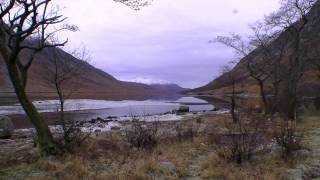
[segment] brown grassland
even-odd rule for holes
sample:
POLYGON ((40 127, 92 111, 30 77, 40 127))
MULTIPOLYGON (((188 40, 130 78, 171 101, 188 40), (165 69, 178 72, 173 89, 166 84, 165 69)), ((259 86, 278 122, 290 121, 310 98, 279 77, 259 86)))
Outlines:
MULTIPOLYGON (((131 179, 202 179, 285 179, 286 171, 294 167, 298 164, 308 161, 308 157, 298 158, 288 161, 281 159, 279 153, 271 151, 266 151, 255 156, 252 160, 241 165, 227 161, 219 156, 213 147, 211 136, 212 132, 226 132, 226 121, 231 121, 229 115, 225 114, 217 115, 206 114, 196 118, 181 122, 182 126, 196 128, 197 133, 191 136, 187 136, 178 138, 174 135, 169 133, 176 126, 178 122, 169 122, 161 124, 162 133, 158 144, 155 148, 144 150, 130 147, 126 141, 122 131, 113 131, 93 136, 85 141, 81 147, 77 148, 75 153, 56 157, 40 158, 37 154, 36 148, 33 147, 32 141, 27 141, 27 137, 18 137, 10 142, 17 146, 6 146, 6 142, 2 142, 0 146, 3 147, 0 153, 0 179, 66 179, 70 180, 87 179, 114 179, 131 179)), ((304 131, 303 145, 307 148, 319 148, 320 144, 314 144, 308 134, 312 130, 320 128, 319 113, 306 113, 302 121, 298 123, 299 130, 304 131)))

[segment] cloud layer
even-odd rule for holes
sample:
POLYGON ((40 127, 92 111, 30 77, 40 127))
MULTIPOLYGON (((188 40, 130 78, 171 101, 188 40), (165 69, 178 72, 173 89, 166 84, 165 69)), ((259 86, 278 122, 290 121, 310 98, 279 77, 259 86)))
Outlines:
POLYGON ((232 52, 223 46, 207 43, 217 35, 223 35, 233 32, 244 34, 249 32, 248 24, 260 19, 278 7, 278 0, 243 0, 239 1, 233 0, 156 0, 149 6, 143 8, 139 11, 135 11, 119 3, 109 0, 79 0, 75 1, 69 0, 56 0, 63 9, 65 16, 69 17, 68 21, 79 26, 80 31, 72 34, 67 34, 71 42, 70 46, 86 45, 90 51, 95 65, 118 78, 132 81, 143 80, 159 82, 173 82, 185 87, 192 88, 206 84, 219 74, 219 68, 233 57, 232 52))

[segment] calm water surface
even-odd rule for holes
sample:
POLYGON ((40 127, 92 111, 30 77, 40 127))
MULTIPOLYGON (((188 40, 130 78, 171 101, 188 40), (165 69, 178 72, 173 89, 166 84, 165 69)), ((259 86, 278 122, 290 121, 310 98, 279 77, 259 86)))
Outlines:
MULTIPOLYGON (((90 114, 101 117, 116 116, 148 115, 153 115, 166 113, 175 110, 179 109, 180 105, 189 106, 190 111, 194 112, 205 111, 211 111, 215 107, 204 100, 199 99, 194 97, 181 97, 179 98, 162 100, 160 99, 152 99, 141 101, 126 100, 120 101, 93 100, 89 99, 75 99, 67 100, 65 106, 65 111, 71 112, 76 111, 82 112, 84 111, 90 114)), ((42 101, 33 101, 38 110, 43 113, 52 112, 57 112, 59 109, 59 100, 46 100, 42 101)), ((0 106, 0 115, 10 115, 25 114, 20 104, 14 104, 12 105, 0 106)))

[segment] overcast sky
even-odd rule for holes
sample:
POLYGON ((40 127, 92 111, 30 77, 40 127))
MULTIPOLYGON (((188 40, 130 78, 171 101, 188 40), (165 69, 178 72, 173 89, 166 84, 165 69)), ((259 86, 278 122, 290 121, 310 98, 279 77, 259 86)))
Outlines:
POLYGON ((62 11, 65 16, 69 17, 68 22, 75 24, 80 28, 79 32, 68 34, 70 46, 74 47, 84 44, 91 53, 92 61, 94 65, 121 80, 134 81, 149 83, 176 83, 184 87, 192 88, 204 85, 210 81, 220 73, 219 68, 233 58, 232 51, 220 45, 207 43, 217 35, 225 35, 231 32, 242 34, 250 33, 248 25, 262 18, 266 14, 278 9, 278 0, 154 0, 150 6, 144 7, 139 11, 135 11, 123 5, 112 0, 56 0, 61 7, 65 7, 62 11))

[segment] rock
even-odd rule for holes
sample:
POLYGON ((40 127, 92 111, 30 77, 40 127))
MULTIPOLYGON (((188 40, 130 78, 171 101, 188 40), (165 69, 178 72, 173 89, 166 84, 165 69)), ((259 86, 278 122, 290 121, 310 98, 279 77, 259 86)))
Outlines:
POLYGON ((120 130, 122 128, 117 126, 113 126, 112 125, 111 130, 120 130))
POLYGON ((190 110, 189 106, 180 106, 178 110, 175 112, 178 114, 182 114, 190 112, 190 110))
POLYGON ((101 133, 102 132, 101 129, 97 129, 93 132, 96 133, 101 133))
POLYGON ((303 170, 299 169, 290 169, 292 170, 287 170, 286 177, 285 179, 290 180, 303 180, 303 170))
POLYGON ((7 139, 11 138, 12 135, 14 131, 14 126, 10 118, 6 116, 0 116, 0 139, 7 139))
POLYGON ((89 121, 91 124, 95 124, 96 123, 96 119, 92 119, 89 121))
POLYGON ((217 111, 220 111, 222 109, 215 107, 211 110, 215 112, 217 111))
POLYGON ((113 120, 119 118, 116 116, 108 116, 107 119, 109 120, 113 120))
POLYGON ((104 128, 106 127, 102 124, 99 124, 98 127, 100 128, 104 128))
POLYGON ((294 152, 294 156, 297 157, 308 157, 312 156, 312 152, 308 150, 302 149, 303 150, 298 150, 294 152))
POLYGON ((103 122, 107 124, 114 121, 115 120, 104 120, 103 122))
POLYGON ((175 164, 171 163, 173 162, 167 161, 161 161, 163 162, 159 162, 158 167, 159 165, 159 168, 162 172, 172 174, 172 175, 176 174, 177 170, 175 164))
POLYGON ((189 112, 190 110, 189 106, 180 106, 178 110, 178 112, 189 112))
POLYGON ((104 119, 100 117, 99 116, 96 120, 99 122, 105 122, 105 119, 104 119))
POLYGON ((77 121, 76 124, 78 126, 83 126, 84 124, 84 122, 82 121, 77 121))

